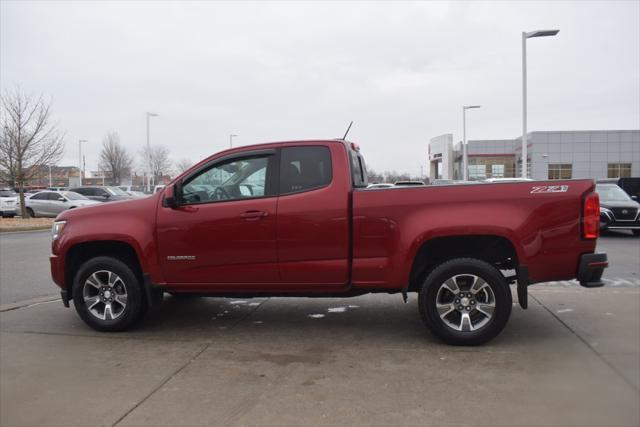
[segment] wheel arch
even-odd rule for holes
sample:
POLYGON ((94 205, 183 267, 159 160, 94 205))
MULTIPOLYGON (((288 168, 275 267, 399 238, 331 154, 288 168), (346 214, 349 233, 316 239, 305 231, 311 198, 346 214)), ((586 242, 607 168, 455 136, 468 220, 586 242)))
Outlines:
POLYGON ((78 243, 72 246, 67 252, 65 258, 65 288, 68 293, 68 298, 72 299, 73 280, 77 272, 81 265, 90 259, 100 256, 107 256, 115 258, 127 264, 133 271, 141 286, 144 286, 144 278, 142 268, 138 254, 133 246, 128 242, 117 240, 98 240, 78 243))
POLYGON ((473 258, 485 261, 499 269, 516 269, 518 265, 518 252, 516 247, 510 239, 502 235, 496 234, 480 234, 478 235, 450 235, 433 237, 424 241, 415 249, 411 264, 408 285, 408 291, 417 291, 429 272, 438 265, 450 259, 457 258, 473 258))

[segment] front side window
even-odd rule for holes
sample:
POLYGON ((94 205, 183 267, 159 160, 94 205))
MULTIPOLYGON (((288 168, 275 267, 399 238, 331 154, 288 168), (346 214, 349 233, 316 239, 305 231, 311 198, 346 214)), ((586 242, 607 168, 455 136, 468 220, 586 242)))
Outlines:
POLYGON ((291 147, 281 149, 280 170, 280 194, 288 194, 320 188, 330 184, 332 177, 332 171, 330 151, 327 147, 291 147))
POLYGON ((211 202, 268 196, 273 192, 267 188, 267 179, 271 163, 272 156, 265 156, 238 160, 234 159, 218 164, 187 179, 182 187, 182 203, 189 204, 211 202))
POLYGON ((73 191, 86 196, 93 196, 97 195, 92 190, 94 189, 88 188, 78 188, 73 191))
POLYGON ((552 180, 557 179, 572 179, 572 164, 548 164, 548 179, 552 180))
POLYGON ((37 193, 30 198, 33 200, 45 200, 48 198, 48 194, 50 193, 37 193))

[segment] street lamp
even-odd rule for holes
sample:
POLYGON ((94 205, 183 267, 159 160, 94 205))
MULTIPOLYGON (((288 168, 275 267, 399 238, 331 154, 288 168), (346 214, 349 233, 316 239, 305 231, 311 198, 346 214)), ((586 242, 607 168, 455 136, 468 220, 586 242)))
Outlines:
POLYGON ((82 186, 82 157, 81 144, 84 142, 88 142, 88 140, 81 139, 77 142, 79 142, 79 186, 82 186))
POLYGON ((151 162, 150 139, 150 117, 156 117, 160 114, 150 112, 146 112, 146 126, 147 148, 147 159, 148 163, 147 180, 147 192, 150 191, 151 171, 152 167, 151 162))
POLYGON ((466 181, 468 180, 468 152, 466 136, 466 109, 480 108, 480 105, 471 105, 462 107, 463 117, 463 180, 466 181))
POLYGON ((522 171, 521 175, 523 178, 527 178, 528 172, 528 164, 527 157, 528 159, 527 146, 527 85, 526 62, 526 40, 529 38, 554 36, 558 34, 560 30, 535 30, 537 31, 526 32, 522 32, 522 65, 523 99, 522 97, 523 105, 523 124, 522 147, 522 171))
POLYGON ((230 144, 230 148, 234 147, 233 146, 233 137, 237 137, 239 135, 235 134, 230 134, 229 137, 230 144))

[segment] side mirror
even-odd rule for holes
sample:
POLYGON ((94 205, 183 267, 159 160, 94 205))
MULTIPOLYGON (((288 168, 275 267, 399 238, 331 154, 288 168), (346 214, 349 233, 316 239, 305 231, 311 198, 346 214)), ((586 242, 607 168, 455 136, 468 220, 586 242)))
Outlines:
MULTIPOLYGON (((168 195, 163 198, 163 206, 168 207, 172 209, 176 209, 179 205, 180 195, 180 183, 176 183, 171 190, 173 190, 171 195, 168 195)), ((166 195, 169 192, 165 192, 166 195)))
POLYGON ((178 204, 176 198, 173 196, 168 196, 163 198, 163 205, 164 207, 168 207, 172 209, 174 209, 178 207, 178 204))
POLYGON ((634 196, 631 196, 632 199, 637 201, 638 200, 638 196, 632 195, 634 196))
POLYGON ((63 197, 59 197, 57 200, 61 202, 66 202, 67 200, 63 197))

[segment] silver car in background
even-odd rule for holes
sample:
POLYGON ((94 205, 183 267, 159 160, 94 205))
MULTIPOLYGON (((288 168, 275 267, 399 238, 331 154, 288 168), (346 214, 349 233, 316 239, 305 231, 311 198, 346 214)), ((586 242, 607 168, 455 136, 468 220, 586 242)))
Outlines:
POLYGON ((66 210, 91 205, 97 205, 102 204, 97 201, 91 200, 84 196, 75 192, 67 191, 58 192, 56 191, 43 191, 37 193, 25 200, 25 204, 27 212, 30 217, 55 217, 62 212, 66 210))

